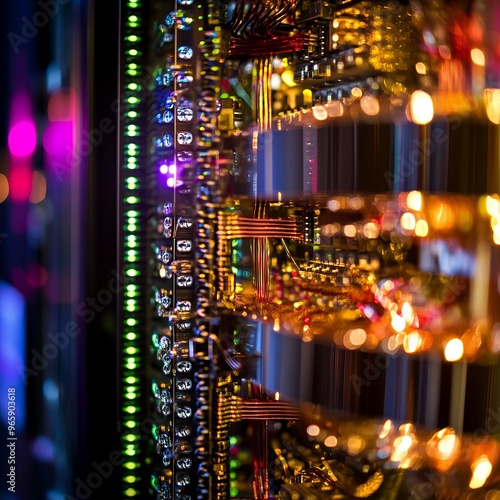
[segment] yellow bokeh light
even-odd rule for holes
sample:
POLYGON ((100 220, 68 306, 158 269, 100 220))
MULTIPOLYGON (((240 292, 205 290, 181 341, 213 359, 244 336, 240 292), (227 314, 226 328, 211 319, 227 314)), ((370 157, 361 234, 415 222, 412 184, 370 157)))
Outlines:
POLYGON ((347 237, 351 237, 351 238, 356 236, 356 227, 353 225, 346 225, 344 228, 344 233, 347 237))
POLYGON ((360 106, 362 110, 366 115, 371 116, 375 116, 379 113, 380 109, 380 105, 377 98, 371 95, 366 95, 361 98, 360 102, 360 106))
POLYGON ((313 424, 308 426, 306 431, 309 436, 314 437, 318 436, 320 433, 320 428, 316 425, 313 424))
POLYGON ((458 361, 463 357, 464 351, 464 346, 462 341, 458 338, 454 338, 447 342, 444 352, 445 358, 446 360, 451 362, 458 361))
POLYGON ((327 112, 324 106, 318 105, 317 105, 312 108, 313 117, 314 116, 317 120, 322 121, 326 120, 328 116, 327 112))
POLYGON ((403 347, 406 353, 413 353, 417 352, 420 348, 422 344, 422 339, 421 335, 417 332, 412 332, 405 335, 404 341, 403 343, 403 347))
POLYGON ((418 211, 422 210, 423 200, 422 193, 419 191, 414 190, 408 193, 406 202, 409 209, 416 211, 418 211))
POLYGON ((429 227, 427 221, 423 219, 416 221, 415 230, 415 235, 419 237, 425 237, 427 236, 429 231, 429 227))
POLYGON ((417 62, 415 66, 416 72, 421 75, 425 75, 427 72, 426 66, 425 64, 421 62, 417 62))
POLYGON ((413 122, 420 125, 424 125, 432 121, 434 114, 434 108, 432 99, 430 95, 423 91, 419 90, 413 92, 410 99, 410 112, 411 118, 413 122))
POLYGON ((292 70, 288 69, 283 72, 281 76, 282 81, 289 87, 293 87, 297 85, 294 81, 294 74, 292 70))
POLYGON ((401 332, 405 329, 407 324, 404 318, 399 315, 393 311, 391 311, 391 325, 395 332, 401 332))
POLYGON ((330 435, 325 439, 324 444, 325 446, 333 448, 333 447, 337 446, 338 441, 336 437, 334 435, 330 435))
POLYGON ((479 488, 483 486, 490 475, 492 471, 492 465, 487 456, 482 454, 471 466, 472 472, 472 477, 469 486, 471 489, 475 489, 479 488))
POLYGON ((0 203, 2 203, 8 197, 9 191, 9 185, 7 177, 4 174, 0 174, 0 203))
POLYGON ((483 52, 483 51, 478 48, 473 48, 471 51, 471 59, 474 64, 478 66, 485 66, 485 56, 483 52))
POLYGON ((487 196, 486 199, 486 209, 487 213, 491 216, 496 216, 500 214, 500 199, 497 194, 492 196, 487 196))
POLYGON ((359 346, 363 345, 366 340, 367 336, 366 331, 360 328, 358 328, 350 331, 349 337, 350 343, 354 346, 359 346))
POLYGON ((396 438, 394 442, 393 451, 391 456, 391 460, 397 462, 401 462, 406 456, 413 443, 412 437, 408 435, 403 435, 396 438))
POLYGON ((410 212, 406 212, 401 216, 400 223, 401 227, 405 230, 408 231, 412 231, 415 229, 416 225, 416 220, 414 215, 410 212))

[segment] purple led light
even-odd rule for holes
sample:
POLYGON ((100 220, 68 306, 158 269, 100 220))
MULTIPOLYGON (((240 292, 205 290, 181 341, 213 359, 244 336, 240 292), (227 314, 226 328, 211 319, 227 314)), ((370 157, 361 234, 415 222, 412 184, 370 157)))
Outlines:
POLYGON ((16 123, 10 130, 8 137, 9 150, 13 156, 22 157, 31 155, 34 151, 36 146, 36 130, 33 122, 24 120, 16 123))
POLYGON ((166 164, 162 164, 160 167, 160 171, 162 174, 166 174, 169 170, 169 168, 166 164))
POLYGON ((175 175, 176 173, 176 166, 177 165, 173 164, 169 166, 168 171, 170 174, 175 175))
POLYGON ((169 177, 167 180, 167 186, 170 187, 174 187, 175 183, 175 181, 173 177, 169 177))

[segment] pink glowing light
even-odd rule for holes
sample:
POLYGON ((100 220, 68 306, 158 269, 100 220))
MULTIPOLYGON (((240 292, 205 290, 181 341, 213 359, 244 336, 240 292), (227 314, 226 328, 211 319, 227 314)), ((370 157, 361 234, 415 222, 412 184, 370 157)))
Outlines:
POLYGON ((10 196, 13 201, 28 201, 32 188, 32 173, 30 165, 12 165, 9 172, 9 179, 10 196))
POLYGON ((172 187, 174 187, 175 183, 175 181, 173 177, 169 177, 167 180, 167 186, 172 187))
POLYGON ((8 139, 9 149, 12 156, 23 157, 31 155, 34 151, 36 146, 36 129, 32 121, 23 120, 16 123, 12 126, 9 132, 8 139))
POLYGON ((43 146, 46 152, 52 155, 63 155, 72 150, 73 136, 73 123, 70 121, 55 121, 48 125, 43 134, 43 146))
POLYGON ((168 166, 165 164, 164 164, 160 166, 160 171, 162 174, 166 174, 168 171, 168 166))
POLYGON ((175 164, 173 164, 169 167, 168 172, 171 174, 175 175, 176 171, 176 167, 175 164))

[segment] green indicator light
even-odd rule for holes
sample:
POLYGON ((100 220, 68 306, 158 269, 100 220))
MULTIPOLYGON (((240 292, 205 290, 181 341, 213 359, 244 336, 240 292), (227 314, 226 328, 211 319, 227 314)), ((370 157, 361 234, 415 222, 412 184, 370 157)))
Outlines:
POLYGON ((230 460, 230 468, 234 469, 239 467, 241 464, 238 460, 234 459, 230 460))
POLYGON ((140 275, 140 272, 138 270, 134 269, 130 269, 126 271, 126 275, 132 277, 136 277, 140 275))
POLYGON ((126 391, 129 392, 135 392, 137 388, 135 387, 127 387, 126 391))
MULTIPOLYGON (((130 284, 126 286, 126 290, 129 291, 135 291, 137 289, 137 285, 133 284, 130 284)), ((132 236, 129 236, 128 239, 132 239, 132 236)))
POLYGON ((137 383, 139 382, 139 378, 130 376, 125 379, 125 380, 127 383, 128 384, 132 384, 137 383))
POLYGON ((135 364, 127 364, 126 363, 125 368, 128 370, 132 371, 136 369, 137 367, 137 365, 135 364))
POLYGON ((125 349, 125 353, 129 355, 133 355, 137 353, 138 351, 139 350, 135 347, 129 347, 125 349))
POLYGON ((125 335, 125 337, 126 339, 131 341, 136 340, 137 336, 137 334, 132 332, 130 332, 125 335))
POLYGON ((131 76, 137 76, 137 71, 135 70, 127 70, 126 73, 131 76))
POLYGON ((137 104, 139 101, 140 100, 136 97, 132 97, 134 96, 127 98, 127 102, 130 104, 137 104))
MULTIPOLYGON (((131 224, 127 226, 127 230, 130 232, 134 232, 137 231, 137 227, 135 224, 131 224)), ((131 262, 135 262, 136 260, 136 256, 134 255, 130 255, 129 254, 128 259, 131 262)))
POLYGON ((130 150, 134 150, 138 148, 138 145, 134 143, 131 143, 127 145, 127 148, 130 150))
POLYGON ((138 218, 136 217, 128 217, 128 224, 136 224, 138 222, 138 218))
POLYGON ((136 83, 132 83, 128 85, 127 88, 131 90, 135 90, 139 87, 138 86, 136 83))
POLYGON ((229 97, 229 94, 225 93, 223 93, 219 96, 224 99, 229 97))
POLYGON ((131 16, 130 17, 129 15, 128 20, 132 22, 136 22, 138 21, 138 17, 134 15, 131 16))
POLYGON ((133 241, 131 242, 127 242, 127 244, 126 244, 129 248, 133 248, 137 247, 137 243, 133 241))
MULTIPOLYGON (((128 68, 133 69, 137 69, 137 64, 135 63, 130 63, 128 66, 128 68)), ((135 17, 137 16, 133 16, 131 17, 135 17)))
POLYGON ((128 51, 128 54, 132 56, 136 56, 138 55, 138 51, 136 49, 132 49, 128 51))
POLYGON ((128 469, 129 470, 133 470, 137 468, 139 468, 139 464, 136 462, 127 462, 123 464, 124 468, 128 469))
POLYGON ((133 299, 127 300, 127 305, 136 305, 137 303, 137 301, 133 299))
POLYGON ((236 445, 238 441, 237 437, 233 436, 231 436, 230 439, 230 445, 232 446, 236 445))
MULTIPOLYGON (((127 312, 136 312, 137 308, 134 306, 127 306, 126 309, 127 312)), ((128 260, 130 260, 129 258, 128 260)))
POLYGON ((127 358, 127 363, 135 363, 139 361, 139 357, 131 357, 127 358))
POLYGON ((124 476, 124 481, 131 484, 132 483, 136 482, 139 479, 134 476, 126 476, 125 478, 124 476))
POLYGON ((137 165, 132 163, 128 163, 126 166, 127 170, 128 169, 134 170, 138 168, 138 166, 137 165))
MULTIPOLYGON (((128 256, 126 260, 128 260, 126 261, 132 263, 136 262, 137 258, 134 256, 128 256)), ((130 311, 130 309, 128 308, 126 309, 130 311)))
POLYGON ((235 498, 238 494, 239 493, 238 489, 234 488, 230 488, 230 494, 232 498, 235 498))
POLYGON ((137 296, 139 294, 136 292, 126 292, 126 296, 128 297, 132 297, 132 298, 137 296))
POLYGON ((137 237, 134 235, 128 235, 126 239, 129 241, 136 241, 137 237))
POLYGON ((139 252, 135 250, 128 250, 127 253, 127 255, 133 255, 138 256, 139 252))
POLYGON ((234 479, 233 480, 237 478, 237 473, 233 471, 231 472, 230 473, 230 479, 234 479))
POLYGON ((125 134, 126 136, 131 137, 136 137, 138 135, 136 131, 126 131, 125 134))
MULTIPOLYGON (((132 449, 128 450, 125 450, 124 453, 128 456, 134 456, 136 453, 136 451, 132 449)), ((129 496, 133 496, 133 494, 131 495, 127 495, 129 496)), ((136 491, 134 490, 133 490, 134 492, 136 491)))
POLYGON ((129 488, 123 492, 128 497, 132 497, 136 495, 137 491, 133 488, 129 488))
POLYGON ((138 198, 134 196, 130 196, 125 199, 126 203, 131 204, 136 204, 140 201, 139 198, 138 198))
POLYGON ((126 427, 131 429, 137 426, 136 422, 132 420, 129 420, 124 423, 124 424, 126 427))
POLYGON ((135 326, 137 324, 137 320, 134 318, 129 318, 126 320, 126 324, 129 326, 135 326))
MULTIPOLYGON (((132 406, 128 406, 124 408, 125 412, 129 413, 130 414, 136 413, 138 411, 138 407, 132 406)), ((126 446, 130 446, 132 445, 128 445, 126 446)))
POLYGON ((126 38, 128 41, 135 42, 139 40, 139 39, 136 35, 132 35, 126 38))
POLYGON ((132 125, 128 125, 127 128, 129 130, 136 130, 138 128, 137 125, 131 124, 132 125))
POLYGON ((124 436, 124 439, 129 442, 137 441, 139 439, 137 435, 131 433, 124 436))
POLYGON ((137 394, 133 393, 128 393, 130 394, 126 394, 124 397, 130 400, 137 399, 139 396, 137 394))

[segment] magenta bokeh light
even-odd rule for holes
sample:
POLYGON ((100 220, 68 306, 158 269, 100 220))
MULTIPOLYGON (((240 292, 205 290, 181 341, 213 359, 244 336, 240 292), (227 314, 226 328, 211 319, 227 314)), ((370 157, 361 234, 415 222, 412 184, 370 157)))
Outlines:
POLYGON ((33 122, 24 120, 19 122, 18 122, 12 126, 9 132, 8 139, 9 149, 12 156, 23 157, 31 155, 34 151, 36 146, 36 130, 33 122))
POLYGON ((63 156, 72 150, 73 136, 73 122, 69 121, 56 121, 49 124, 43 134, 43 147, 48 154, 56 156, 63 156))

